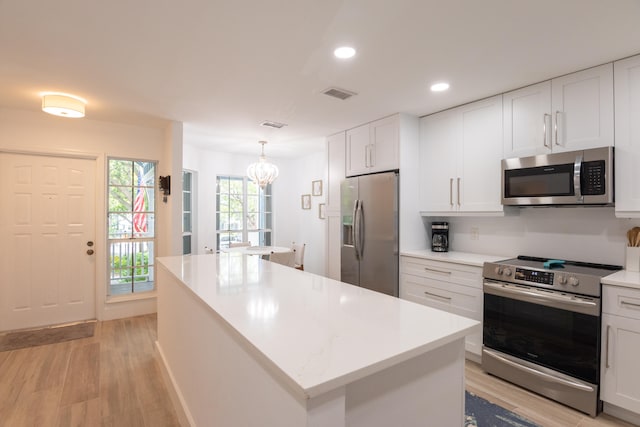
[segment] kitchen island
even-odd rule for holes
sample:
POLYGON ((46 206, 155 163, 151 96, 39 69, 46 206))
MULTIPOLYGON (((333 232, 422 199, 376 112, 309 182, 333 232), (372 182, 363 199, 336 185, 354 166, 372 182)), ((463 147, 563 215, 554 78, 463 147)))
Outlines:
POLYGON ((225 254, 159 258, 157 276, 158 298, 158 349, 168 387, 184 424, 194 426, 331 426, 462 426, 464 417, 464 337, 480 327, 476 321, 249 256, 229 253, 225 254))

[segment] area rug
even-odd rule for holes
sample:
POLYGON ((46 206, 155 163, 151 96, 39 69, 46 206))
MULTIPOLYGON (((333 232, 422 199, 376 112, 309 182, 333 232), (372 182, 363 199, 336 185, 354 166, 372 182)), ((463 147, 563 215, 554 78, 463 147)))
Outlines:
POLYGON ((542 427, 525 418, 475 395, 467 391, 465 393, 465 427, 542 427))
POLYGON ((51 344, 93 336, 96 322, 96 320, 64 325, 58 325, 49 327, 34 329, 9 332, 0 334, 0 352, 41 345, 51 344))

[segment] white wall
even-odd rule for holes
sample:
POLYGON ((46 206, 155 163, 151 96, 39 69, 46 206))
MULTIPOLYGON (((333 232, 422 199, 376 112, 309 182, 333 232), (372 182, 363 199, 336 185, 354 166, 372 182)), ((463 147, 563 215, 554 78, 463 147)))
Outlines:
MULTIPOLYGON (((311 194, 311 181, 322 180, 326 186, 326 155, 323 151, 292 159, 266 156, 279 167, 279 177, 273 184, 274 210, 274 220, 273 245, 288 246, 294 241, 298 243, 306 243, 305 256, 305 271, 325 275, 324 253, 325 247, 324 220, 318 219, 318 204, 325 202, 325 195, 312 197, 312 210, 301 210, 301 194, 311 194)), ((193 248, 193 253, 205 254, 205 247, 215 248, 215 183, 217 175, 233 175, 244 176, 248 165, 256 161, 259 155, 259 148, 256 143, 256 154, 251 156, 214 151, 190 144, 185 140, 183 156, 184 168, 198 173, 197 192, 196 236, 197 246, 193 248)))
MULTIPOLYGON (((97 258, 96 267, 96 317, 103 320, 155 312, 155 298, 144 297, 133 301, 107 302, 106 297, 107 278, 106 211, 106 163, 109 156, 140 159, 158 161, 158 170, 173 173, 175 166, 166 157, 172 150, 173 138, 167 129, 145 127, 91 120, 87 117, 82 119, 71 119, 56 117, 40 112, 32 112, 4 109, 0 109, 0 151, 87 157, 96 159, 96 225, 95 246, 97 258)), ((170 254, 174 246, 170 224, 170 219, 181 206, 171 201, 167 204, 157 203, 157 254, 170 254)))
POLYGON ((496 218, 490 217, 475 217, 425 218, 425 239, 428 239, 429 221, 445 220, 450 223, 450 250, 512 257, 519 255, 528 255, 562 259, 624 265, 624 256, 626 244, 626 231, 631 227, 640 225, 640 219, 616 219, 613 207, 592 207, 562 208, 515 208, 516 215, 496 218), (472 228, 477 228, 478 240, 473 239, 472 228))

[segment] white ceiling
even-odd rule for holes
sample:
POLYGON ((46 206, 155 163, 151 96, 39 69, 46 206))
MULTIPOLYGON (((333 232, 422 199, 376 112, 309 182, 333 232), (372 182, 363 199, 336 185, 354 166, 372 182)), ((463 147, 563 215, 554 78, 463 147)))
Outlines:
POLYGON ((61 91, 87 98, 87 117, 92 119, 161 126, 169 119, 184 122, 185 141, 229 152, 259 153, 259 139, 268 139, 267 156, 290 157, 321 149, 322 137, 397 112, 422 115, 640 52, 640 0, 623 0, 213 0, 0 0, 0 107, 39 111, 41 91, 61 91), (332 85, 359 93, 345 102, 320 93, 332 85), (354 46, 358 52, 352 60, 337 60, 331 55, 334 48, 345 43, 354 46), (439 80, 449 80, 452 89, 445 93, 430 93, 429 84, 439 80), (277 131, 258 125, 266 119, 289 124, 277 131))

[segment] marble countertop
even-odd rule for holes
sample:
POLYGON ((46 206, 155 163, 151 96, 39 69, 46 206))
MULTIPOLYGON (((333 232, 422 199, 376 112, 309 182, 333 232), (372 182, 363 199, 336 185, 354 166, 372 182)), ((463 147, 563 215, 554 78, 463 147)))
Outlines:
POLYGON ((625 270, 622 270, 606 276, 601 280, 602 284, 609 285, 619 286, 631 288, 640 289, 640 272, 637 272, 625 270))
POLYGON ((482 267, 484 262, 493 262, 512 258, 515 256, 500 256, 451 251, 447 252, 435 252, 427 249, 425 250, 407 250, 401 251, 401 256, 412 256, 432 260, 456 263, 482 267))
POLYGON ((311 398, 405 361, 475 332, 480 328, 477 321, 309 273, 241 254, 223 253, 215 255, 201 255, 166 257, 158 258, 159 264, 172 274, 273 364, 282 373, 299 386, 303 393, 311 398))

